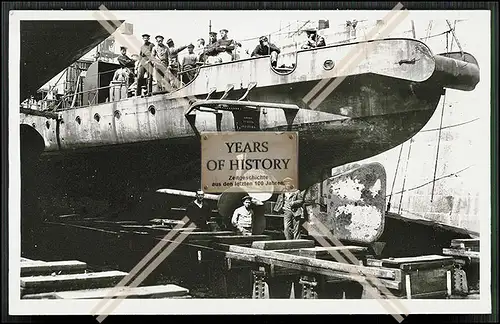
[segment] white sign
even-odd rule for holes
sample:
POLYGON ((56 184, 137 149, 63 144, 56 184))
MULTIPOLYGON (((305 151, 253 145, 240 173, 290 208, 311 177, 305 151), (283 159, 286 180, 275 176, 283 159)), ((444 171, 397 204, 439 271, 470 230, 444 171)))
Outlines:
POLYGON ((298 189, 298 132, 208 132, 201 134, 201 167, 202 171, 201 175, 202 189, 208 193, 218 193, 230 191, 238 192, 243 190, 249 193, 261 192, 269 193, 282 191, 286 182, 298 189))

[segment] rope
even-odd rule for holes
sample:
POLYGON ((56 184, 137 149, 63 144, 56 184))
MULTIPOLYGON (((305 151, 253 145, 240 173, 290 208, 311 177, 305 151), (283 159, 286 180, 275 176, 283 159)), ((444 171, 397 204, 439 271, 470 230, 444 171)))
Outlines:
MULTIPOLYGON (((448 21, 450 20, 446 20, 447 23, 451 30, 451 32, 458 46, 462 56, 462 60, 466 59, 465 58, 464 52, 460 43, 459 42, 458 37, 456 36, 454 28, 451 27, 451 23, 448 21)), ((456 21, 455 22, 456 24, 456 21)))
MULTIPOLYGON (((436 153, 434 171, 433 178, 433 182, 431 194, 431 198, 430 202, 432 203, 433 201, 435 186, 435 182, 439 157, 440 143, 442 130, 443 120, 446 103, 446 88, 443 97, 442 112, 441 110, 440 123, 438 137, 436 153)), ((448 53, 448 34, 447 34, 446 50, 448 53)))
POLYGON ((407 174, 408 168, 410 155, 413 139, 410 139, 410 142, 408 150, 408 154, 406 164, 405 175, 403 181, 402 188, 399 205, 398 208, 398 214, 400 214, 401 208, 402 207, 403 193, 406 191, 404 190, 407 174))
POLYGON ((442 107, 440 125, 439 129, 437 147, 436 152, 435 163, 433 179, 433 183, 431 195, 431 200, 429 201, 433 202, 434 191, 435 187, 435 182, 437 169, 438 161, 439 156, 440 144, 442 129, 442 125, 445 107, 446 99, 446 91, 445 89, 445 93, 443 96, 443 103, 442 107))

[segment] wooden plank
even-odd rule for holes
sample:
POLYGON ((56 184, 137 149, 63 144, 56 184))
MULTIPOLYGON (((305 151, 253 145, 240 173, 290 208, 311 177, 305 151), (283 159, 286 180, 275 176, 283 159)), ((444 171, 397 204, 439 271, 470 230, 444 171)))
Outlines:
POLYGON ((452 259, 452 258, 448 256, 436 255, 423 255, 425 256, 411 257, 393 258, 389 258, 381 259, 382 263, 382 266, 391 267, 398 267, 402 264, 412 264, 424 262, 437 261, 443 261, 452 259))
MULTIPOLYGON (((423 270, 416 271, 412 271, 407 274, 410 276, 411 292, 412 296, 422 294, 427 294, 441 292, 447 292, 447 271, 451 271, 451 266, 448 268, 439 268, 423 270)), ((404 293, 406 295, 406 288, 404 293)))
POLYGON ((83 272, 87 267, 86 263, 74 260, 68 261, 63 261, 41 262, 43 263, 35 262, 25 262, 21 263, 20 267, 21 271, 21 276, 32 275, 49 275, 54 272, 58 274, 60 272, 65 274, 70 273, 83 272))
POLYGON ((315 243, 313 240, 308 240, 300 239, 298 240, 282 240, 260 241, 256 241, 252 243, 252 248, 263 250, 280 250, 287 249, 306 248, 310 248, 314 247, 315 243))
POLYGON ((29 294, 23 295, 23 293, 21 293, 22 297, 22 299, 56 299, 55 293, 54 292, 50 292, 50 293, 29 294))
POLYGON ((252 244, 252 242, 257 241, 261 241, 270 240, 270 237, 267 235, 234 235, 232 236, 214 236, 213 238, 214 242, 218 243, 227 244, 252 244))
MULTIPOLYGON (((33 262, 36 260, 32 260, 27 258, 21 257, 21 260, 19 261, 24 262, 33 262)), ((40 262, 44 262, 42 261, 37 261, 40 262)))
POLYGON ((443 248, 443 254, 449 256, 462 257, 466 257, 472 258, 478 260, 480 259, 480 252, 470 251, 459 249, 443 248))
POLYGON ((44 276, 22 277, 21 280, 21 287, 24 288, 24 294, 30 294, 56 291, 69 290, 87 289, 108 287, 116 284, 128 274, 120 271, 106 271, 104 272, 78 274, 70 274, 50 276, 44 276))
POLYGON ((317 270, 322 269, 328 271, 335 271, 348 273, 363 274, 361 275, 390 279, 395 279, 396 277, 394 269, 382 268, 374 268, 331 261, 321 260, 289 254, 272 251, 265 251, 257 249, 237 246, 233 245, 216 244, 215 246, 221 250, 238 253, 247 254, 258 256, 263 260, 267 260, 263 263, 274 261, 281 261, 291 263, 293 263, 313 269, 317 270))
POLYGON ((236 234, 235 232, 229 231, 218 231, 216 232, 192 232, 186 237, 186 241, 199 241, 210 240, 214 240, 215 237, 219 236, 230 237, 236 234))
POLYGON ((54 293, 55 298, 60 299, 107 299, 116 297, 121 298, 169 298, 183 296, 189 294, 189 290, 185 288, 172 284, 165 285, 137 287, 113 287, 97 289, 58 292, 54 293))
MULTIPOLYGON (((375 282, 388 288, 399 290, 401 287, 401 281, 378 278, 369 278, 356 274, 356 272, 351 273, 340 271, 336 271, 329 268, 319 267, 288 261, 279 260, 257 255, 248 254, 244 254, 237 252, 219 252, 233 259, 242 260, 249 262, 260 264, 266 264, 284 268, 296 270, 302 273, 306 272, 323 275, 330 278, 345 279, 351 281, 358 281, 367 279, 371 282, 375 282)), ((278 253, 276 252, 256 250, 259 251, 269 253, 278 253)), ((325 262, 335 263, 331 261, 322 261, 325 262)), ((360 266, 354 266, 352 267, 360 268, 360 266)))
POLYGON ((358 246, 348 246, 324 247, 320 247, 308 248, 300 249, 299 254, 301 256, 319 259, 335 259, 336 254, 334 253, 339 253, 342 258, 349 260, 344 253, 347 251, 351 252, 355 257, 359 256, 362 254, 367 252, 367 248, 358 246))

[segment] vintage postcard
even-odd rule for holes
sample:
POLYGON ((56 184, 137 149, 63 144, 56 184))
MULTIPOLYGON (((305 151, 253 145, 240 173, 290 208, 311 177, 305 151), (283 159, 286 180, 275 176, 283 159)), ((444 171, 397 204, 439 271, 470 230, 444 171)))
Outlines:
POLYGON ((392 314, 398 323, 411 314, 470 314, 491 312, 490 89, 490 11, 412 11, 399 4, 391 10, 281 11, 112 11, 103 6, 94 11, 12 11, 9 18, 10 170, 9 199, 9 314, 14 315, 94 315, 99 322, 115 314, 392 314))

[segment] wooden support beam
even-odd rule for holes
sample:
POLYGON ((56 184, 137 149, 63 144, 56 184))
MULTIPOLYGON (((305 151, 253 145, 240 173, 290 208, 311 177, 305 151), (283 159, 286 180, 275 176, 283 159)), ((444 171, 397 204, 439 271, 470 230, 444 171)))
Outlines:
POLYGON ((235 235, 235 233, 231 231, 218 231, 216 232, 192 232, 186 237, 186 241, 197 241, 210 240, 214 240, 215 237, 220 236, 225 236, 230 237, 234 235, 235 235))
POLYGON ((310 248, 314 247, 314 241, 310 240, 305 240, 301 239, 299 240, 279 240, 261 241, 257 241, 252 243, 252 248, 263 250, 276 250, 291 249, 306 248, 310 248))
POLYGON ((120 271, 106 271, 104 272, 78 274, 72 274, 49 276, 21 277, 21 285, 25 294, 43 293, 44 292, 70 290, 87 289, 107 287, 112 286, 116 284, 128 274, 120 271))
POLYGON ((478 239, 452 239, 450 247, 453 249, 462 249, 477 252, 479 252, 480 244, 480 240, 478 239))
POLYGON ((217 244, 216 247, 229 252, 254 255, 256 262, 272 264, 273 263, 281 263, 287 264, 284 266, 294 265, 293 268, 301 270, 302 269, 306 272, 314 272, 328 275, 333 272, 347 276, 359 277, 359 275, 388 279, 396 279, 395 271, 392 269, 372 268, 364 266, 356 265, 324 260, 320 260, 272 251, 265 251, 252 248, 231 245, 217 244))
POLYGON ((213 239, 214 242, 224 244, 252 244, 252 242, 257 241, 261 241, 270 240, 270 237, 266 235, 235 235, 231 236, 214 236, 213 239))
POLYGON ((185 288, 172 284, 165 285, 150 286, 138 287, 120 287, 116 288, 114 287, 97 289, 59 292, 54 293, 55 298, 60 299, 106 299, 118 297, 119 298, 169 298, 183 296, 189 294, 189 290, 185 288))
POLYGON ((477 260, 481 259, 480 258, 480 252, 469 251, 460 249, 443 248, 443 254, 448 256, 463 257, 467 257, 477 260))
MULTIPOLYGON (((429 269, 452 265, 454 263, 454 259, 452 257, 436 255, 426 255, 426 256, 395 258, 382 259, 380 260, 374 259, 368 259, 366 262, 368 266, 375 267, 384 267, 391 268, 400 269, 404 271, 429 269)), ((401 272, 397 269, 396 276, 398 280, 400 278, 401 272)))
POLYGON ((20 265, 21 272, 21 276, 27 276, 31 275, 33 276, 46 275, 50 275, 54 272, 59 274, 59 272, 64 274, 82 272, 88 267, 86 263, 74 260, 70 261, 64 261, 42 262, 38 261, 30 262, 22 262, 20 265))

